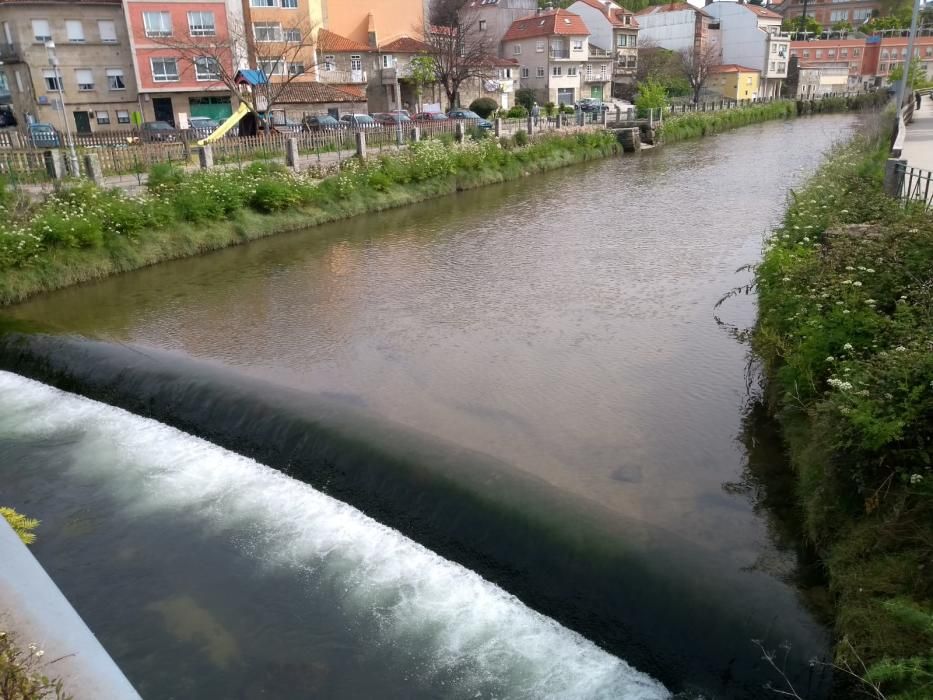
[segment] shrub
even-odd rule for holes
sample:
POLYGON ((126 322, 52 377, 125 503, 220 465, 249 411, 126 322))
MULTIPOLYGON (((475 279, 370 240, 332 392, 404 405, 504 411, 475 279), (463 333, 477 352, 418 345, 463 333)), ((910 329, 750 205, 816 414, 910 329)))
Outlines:
POLYGON ((152 166, 149 171, 147 183, 148 190, 169 190, 174 189, 182 183, 185 178, 185 174, 182 169, 177 167, 171 163, 159 163, 152 166))
POLYGON ((497 110, 499 106, 497 102, 491 98, 486 97, 482 97, 475 100, 470 104, 469 109, 485 119, 492 115, 497 110))
POLYGON ((520 106, 529 112, 532 108, 536 99, 534 90, 527 88, 516 90, 515 97, 516 106, 520 106))
POLYGON ((468 138, 474 141, 481 141, 487 138, 489 130, 474 125, 467 129, 466 134, 468 138))
POLYGON ((298 203, 299 197, 291 183, 281 179, 267 178, 258 183, 249 201, 250 206, 260 212, 269 213, 283 209, 298 203))
POLYGON ((17 646, 9 633, 0 629, 0 692, 4 699, 19 700, 67 700, 71 697, 65 693, 63 683, 60 679, 52 680, 42 673, 42 668, 48 664, 41 659, 45 652, 34 643, 23 649, 17 646))
POLYGON ((512 138, 507 136, 501 136, 499 139, 499 143, 501 148, 506 150, 510 150, 514 145, 512 138))
POLYGON ((529 140, 527 132, 523 130, 518 130, 514 135, 514 142, 516 146, 521 147, 528 146, 529 140))
POLYGON ((557 108, 554 102, 547 102, 545 106, 545 114, 549 117, 553 116, 556 112, 557 108))
POLYGON ((510 108, 506 114, 506 118, 527 118, 529 114, 529 110, 524 107, 520 105, 516 105, 510 108))
POLYGON ((668 103, 667 92, 665 86, 659 81, 653 79, 649 79, 640 84, 639 89, 639 93, 635 100, 635 104, 640 112, 655 109, 664 108, 668 103))

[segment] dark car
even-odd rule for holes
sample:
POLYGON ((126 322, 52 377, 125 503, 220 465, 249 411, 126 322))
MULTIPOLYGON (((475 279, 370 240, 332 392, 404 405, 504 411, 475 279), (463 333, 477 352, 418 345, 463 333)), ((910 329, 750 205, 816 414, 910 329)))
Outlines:
POLYGON ((493 128, 493 124, 487 120, 483 119, 479 115, 472 111, 467 109, 455 109, 448 112, 448 116, 450 119, 461 120, 471 120, 478 126, 483 129, 489 129, 493 128))
POLYGON ((581 111, 589 113, 590 112, 607 111, 611 108, 599 99, 595 98, 582 98, 575 104, 581 111))
POLYGON ((376 121, 381 125, 394 126, 401 124, 408 123, 412 121, 406 114, 399 112, 391 112, 389 113, 379 113, 373 115, 376 121))
POLYGON ((141 127, 140 134, 141 140, 149 142, 174 141, 177 139, 176 130, 171 124, 165 121, 145 122, 141 127))
POLYGON ((448 115, 438 112, 422 112, 415 115, 413 119, 416 121, 444 121, 448 120, 448 115))
POLYGON ((339 121, 332 116, 328 115, 321 115, 319 116, 306 116, 302 121, 302 127, 304 131, 311 132, 328 132, 341 130, 346 128, 346 124, 339 121))
POLYGON ((208 117, 197 116, 188 117, 190 128, 201 138, 208 136, 220 126, 219 122, 208 117))
POLYGON ((43 147, 56 148, 62 146, 62 140, 59 133, 52 125, 38 122, 27 125, 27 135, 31 144, 37 147, 43 147))

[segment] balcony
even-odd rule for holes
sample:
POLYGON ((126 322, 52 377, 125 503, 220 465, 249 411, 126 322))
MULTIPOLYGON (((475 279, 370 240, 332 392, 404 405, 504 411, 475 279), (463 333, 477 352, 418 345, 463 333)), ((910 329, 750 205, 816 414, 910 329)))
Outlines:
POLYGON ((608 72, 594 71, 589 73, 584 72, 583 83, 603 83, 611 81, 608 72))
POLYGON ((0 43, 0 60, 15 62, 19 62, 22 60, 20 47, 16 44, 0 43))
POLYGON ((619 62, 613 65, 613 74, 616 76, 634 76, 637 69, 637 60, 633 60, 630 62, 619 62))
POLYGON ((319 80, 324 83, 335 84, 363 84, 367 83, 367 72, 363 70, 332 70, 322 69, 319 73, 319 80))
POLYGON ((394 67, 381 68, 381 83, 384 85, 393 85, 399 80, 404 80, 410 78, 412 74, 410 66, 406 65, 401 66, 395 65, 394 67))
POLYGON ((554 59, 570 59, 570 50, 567 48, 559 48, 551 47, 549 50, 549 58, 553 60, 554 59))

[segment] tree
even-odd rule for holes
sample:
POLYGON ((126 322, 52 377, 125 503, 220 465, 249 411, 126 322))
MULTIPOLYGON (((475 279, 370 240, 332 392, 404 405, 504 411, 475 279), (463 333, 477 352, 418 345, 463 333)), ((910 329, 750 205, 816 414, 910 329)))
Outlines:
MULTIPOLYGON (((268 113, 284 96, 290 84, 301 79, 315 67, 315 25, 308 20, 299 17, 287 25, 261 25, 257 23, 250 27, 241 21, 229 20, 226 35, 201 36, 193 33, 191 28, 178 35, 153 39, 157 43, 167 48, 181 60, 180 72, 195 71, 199 78, 209 76, 206 86, 223 85, 230 94, 246 106, 259 122, 260 113, 268 113), (261 71, 267 78, 247 90, 237 80, 238 72, 246 66, 261 71)), ((266 128, 272 128, 267 119, 266 128)))
POLYGON ((681 50, 679 54, 682 74, 689 84, 693 93, 693 103, 698 103, 703 88, 715 67, 721 63, 719 46, 711 41, 701 45, 681 50))
POLYGON ((639 111, 645 110, 662 109, 668 104, 667 92, 663 84, 653 79, 650 79, 639 86, 639 93, 635 100, 635 104, 639 111))
POLYGON ((428 55, 420 55, 412 58, 409 64, 410 70, 410 81, 413 87, 416 99, 418 111, 422 111, 422 99, 425 87, 435 81, 436 69, 433 58, 428 55))
POLYGON ((681 61, 678 53, 649 42, 644 42, 640 48, 636 76, 636 81, 639 85, 650 79, 660 83, 664 86, 669 96, 678 96, 692 94, 692 89, 683 76, 681 61))
MULTIPOLYGON (((922 87, 926 84, 926 75, 924 71, 924 67, 919 58, 915 56, 911 62, 906 89, 909 91, 922 87)), ((899 64, 891 70, 888 76, 888 80, 890 84, 895 85, 902 80, 904 73, 904 64, 899 64)))
POLYGON ((793 33, 806 33, 818 35, 823 31, 822 26, 811 16, 804 17, 799 16, 797 17, 784 19, 782 23, 782 31, 793 33))
POLYGON ((450 109, 458 107, 460 89, 464 82, 473 79, 485 80, 494 75, 494 69, 491 58, 497 54, 487 32, 480 31, 476 12, 464 8, 456 17, 453 24, 442 26, 429 26, 425 28, 423 41, 428 46, 427 54, 432 59, 434 71, 434 80, 444 89, 450 109))
POLYGON ((841 21, 834 23, 831 27, 832 31, 836 31, 841 32, 846 31, 853 31, 853 26, 849 22, 845 21, 841 21))

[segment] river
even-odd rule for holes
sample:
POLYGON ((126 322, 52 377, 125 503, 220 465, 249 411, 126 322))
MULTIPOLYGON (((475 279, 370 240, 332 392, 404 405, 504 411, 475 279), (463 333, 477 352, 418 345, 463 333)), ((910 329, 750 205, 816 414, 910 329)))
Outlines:
POLYGON ((739 267, 759 259, 763 236, 781 215, 788 189, 812 172, 830 146, 857 128, 858 118, 847 115, 773 122, 645 153, 580 166, 155 267, 38 298, 8 311, 63 334, 29 337, 3 349, 0 366, 127 408, 145 418, 5 374, 0 382, 0 497, 44 521, 35 552, 145 697, 626 697, 664 697, 660 684, 685 697, 761 697, 771 675, 752 639, 791 644, 790 676, 814 697, 825 695, 828 679, 812 675, 807 660, 827 655, 829 634, 806 603, 813 577, 754 475, 782 473, 780 445, 758 437, 748 409, 747 350, 728 330, 754 323, 754 297, 741 295, 714 309, 722 293, 751 280, 739 267))

